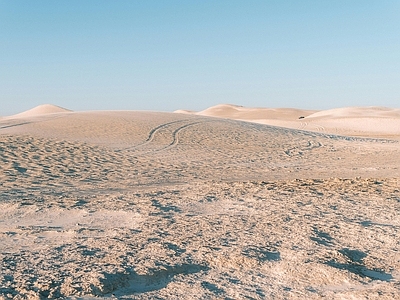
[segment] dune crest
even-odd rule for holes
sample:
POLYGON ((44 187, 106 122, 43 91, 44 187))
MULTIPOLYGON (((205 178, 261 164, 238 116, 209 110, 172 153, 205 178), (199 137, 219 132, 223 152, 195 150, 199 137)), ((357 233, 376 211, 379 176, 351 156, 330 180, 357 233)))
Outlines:
POLYGON ((290 108, 252 108, 229 104, 222 104, 213 106, 197 113, 197 115, 209 116, 242 120, 253 121, 265 119, 293 120, 306 116, 310 115, 318 111, 313 110, 305 110, 290 108))
POLYGON ((9 117, 15 118, 19 118, 32 117, 49 114, 70 112, 72 111, 58 106, 50 104, 43 104, 45 105, 40 105, 31 109, 17 114, 9 117))
POLYGON ((400 134, 400 109, 374 106, 364 107, 345 107, 319 111, 315 110, 304 110, 292 108, 250 108, 228 104, 220 104, 192 114, 198 115, 245 121, 262 124, 309 131, 314 131, 332 134, 371 137, 388 137, 399 138, 400 134))
POLYGON ((400 118, 400 109, 396 109, 384 107, 371 106, 367 107, 348 107, 338 108, 320 111, 306 117, 307 119, 316 118, 364 118, 372 117, 375 118, 379 117, 386 118, 400 118))
POLYGON ((174 113, 187 114, 193 114, 197 112, 190 110, 186 110, 180 109, 182 110, 178 110, 174 111, 174 113))

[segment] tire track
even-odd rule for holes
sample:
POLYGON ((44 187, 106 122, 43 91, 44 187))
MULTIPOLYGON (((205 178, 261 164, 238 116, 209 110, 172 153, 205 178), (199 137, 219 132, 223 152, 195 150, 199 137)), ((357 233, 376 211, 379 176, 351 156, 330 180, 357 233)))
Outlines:
POLYGON ((149 144, 153 141, 155 136, 157 132, 164 128, 166 128, 171 125, 178 123, 181 123, 186 121, 190 121, 190 119, 182 119, 184 120, 179 120, 173 121, 166 123, 164 123, 155 127, 150 131, 148 136, 146 140, 140 144, 129 147, 122 149, 116 150, 116 152, 127 151, 135 150, 149 144))
POLYGON ((197 125, 198 124, 204 123, 215 122, 212 120, 206 121, 200 121, 187 124, 182 126, 178 128, 172 132, 172 138, 173 138, 172 142, 168 145, 166 147, 154 150, 153 152, 165 151, 166 150, 174 147, 178 144, 179 140, 179 132, 185 129, 186 128, 197 125))
POLYGON ((302 155, 304 151, 310 151, 318 148, 323 147, 323 144, 319 142, 309 141, 311 140, 307 141, 307 145, 303 147, 296 147, 288 149, 284 151, 287 156, 291 157, 295 155, 302 155))
POLYGON ((175 129, 171 134, 173 140, 169 144, 163 147, 156 149, 140 149, 152 143, 157 135, 160 131, 169 127, 173 125, 189 121, 193 121, 193 119, 182 119, 184 120, 179 120, 161 124, 161 125, 155 127, 150 131, 147 139, 143 143, 130 147, 121 150, 117 150, 117 152, 126 151, 133 151, 137 150, 140 151, 144 151, 140 154, 145 154, 158 152, 167 150, 176 146, 179 142, 179 132, 189 127, 197 125, 202 123, 215 122, 214 120, 203 120, 184 124, 175 129))
POLYGON ((3 126, 0 127, 0 130, 3 129, 14 127, 21 126, 33 123, 31 122, 24 122, 22 123, 10 124, 3 126))
POLYGON ((47 115, 43 115, 31 117, 28 119, 25 118, 21 119, 13 118, 4 120, 0 120, 0 130, 15 127, 32 124, 40 123, 65 117, 65 115, 60 115, 51 114, 47 115), (21 120, 25 119, 25 121, 21 120))

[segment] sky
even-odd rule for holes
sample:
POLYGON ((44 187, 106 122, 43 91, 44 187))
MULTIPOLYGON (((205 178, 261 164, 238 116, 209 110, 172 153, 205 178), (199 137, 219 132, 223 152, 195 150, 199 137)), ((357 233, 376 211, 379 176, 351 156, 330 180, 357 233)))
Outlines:
POLYGON ((0 115, 5 116, 24 111, 39 105, 48 103, 74 110, 140 110, 173 111, 178 109, 201 110, 220 103, 227 103, 253 107, 288 107, 308 109, 326 109, 350 106, 375 106, 400 107, 400 1, 396 0, 263 0, 259 1, 213 0, 176 0, 82 1, 0 0, 0 115))

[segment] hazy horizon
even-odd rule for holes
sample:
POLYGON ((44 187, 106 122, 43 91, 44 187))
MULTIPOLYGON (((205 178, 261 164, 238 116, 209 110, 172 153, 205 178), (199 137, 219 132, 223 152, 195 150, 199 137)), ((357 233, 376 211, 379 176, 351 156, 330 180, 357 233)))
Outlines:
POLYGON ((1 116, 16 114, 47 103, 73 110, 141 110, 172 111, 179 109, 200 110, 222 103, 227 103, 252 107, 287 107, 318 110, 352 106, 382 106, 398 108, 400 101, 400 60, 399 21, 400 3, 396 1, 337 1, 333 2, 309 1, 221 1, 217 2, 151 1, 86 2, 70 1, 65 3, 49 1, 0 1, 0 68, 1 116))

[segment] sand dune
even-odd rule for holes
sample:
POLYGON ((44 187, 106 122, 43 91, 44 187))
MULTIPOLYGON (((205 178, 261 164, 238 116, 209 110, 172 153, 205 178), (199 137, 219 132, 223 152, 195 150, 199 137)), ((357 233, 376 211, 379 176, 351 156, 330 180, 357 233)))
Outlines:
POLYGON ((390 136, 398 138, 400 137, 400 109, 393 109, 382 107, 349 107, 347 108, 342 108, 329 110, 318 112, 308 116, 303 120, 304 128, 312 126, 318 126, 322 130, 326 132, 355 135, 374 136, 390 136))
POLYGON ((370 118, 368 117, 375 118, 400 118, 400 109, 394 109, 383 107, 347 107, 343 108, 340 108, 321 111, 312 114, 306 117, 307 119, 324 118, 370 118))
POLYGON ((54 105, 48 104, 47 104, 43 104, 45 105, 40 105, 24 112, 14 115, 7 117, 8 118, 24 118, 35 117, 49 114, 60 113, 70 112, 70 110, 54 105))
POLYGON ((215 106, 192 114, 248 121, 263 124, 303 130, 321 132, 331 134, 371 137, 388 137, 400 139, 400 109, 394 109, 382 107, 350 107, 319 111, 315 111, 286 108, 271 109, 265 108, 248 108, 232 105, 225 104, 215 106))
MULTIPOLYGON (((400 229, 400 142, 386 135, 366 138, 287 128, 230 119, 230 115, 252 119, 268 115, 269 121, 298 122, 344 118, 351 119, 368 114, 362 110, 347 109, 326 113, 286 109, 247 109, 235 106, 219 106, 199 114, 121 111, 50 113, 31 113, 16 119, 0 119, 0 299, 19 298, 41 299, 48 298, 91 299, 95 297, 126 299, 321 299, 394 299, 399 295, 400 273, 400 247, 398 240, 400 229)), ((370 108, 368 120, 375 118, 378 109, 385 120, 396 117, 396 111, 370 108)))
POLYGON ((192 114, 197 113, 195 111, 187 110, 177 110, 173 112, 175 113, 190 114, 192 114))
POLYGON ((195 114, 199 115, 210 116, 228 118, 242 120, 251 120, 249 121, 265 119, 292 120, 296 120, 300 117, 307 116, 316 112, 312 110, 304 110, 288 108, 247 108, 245 107, 227 104, 223 104, 214 106, 195 114))

